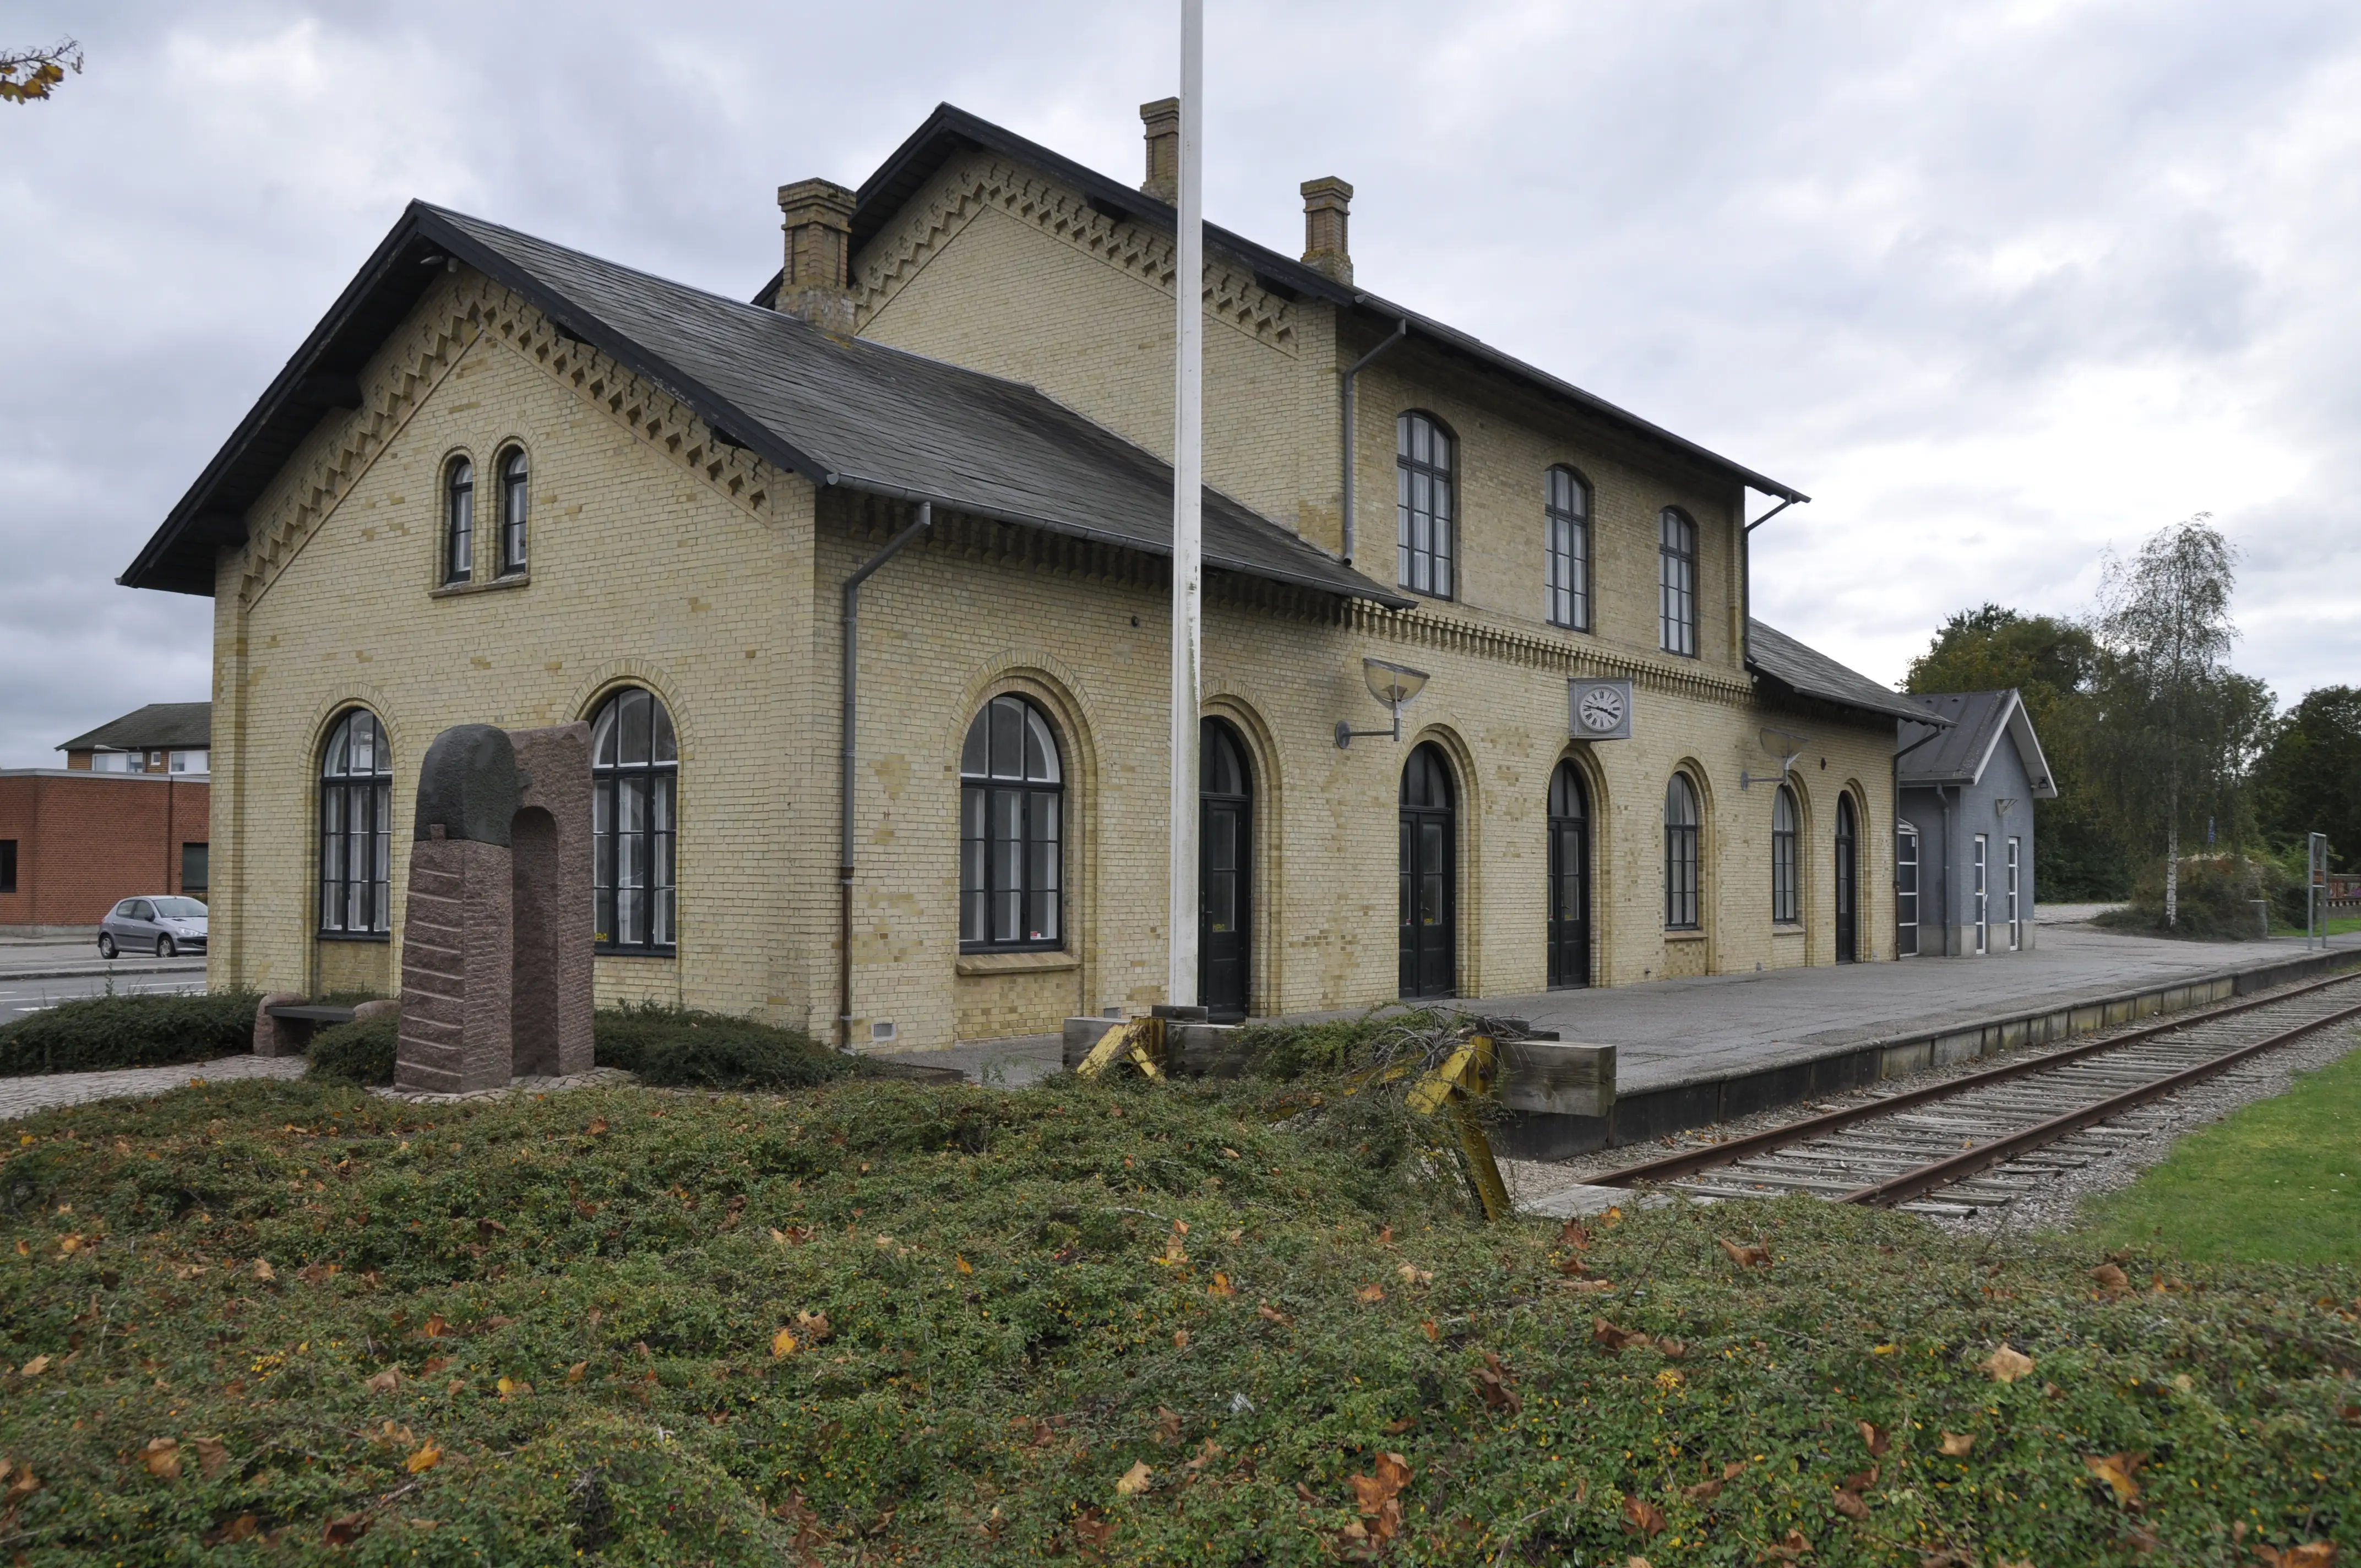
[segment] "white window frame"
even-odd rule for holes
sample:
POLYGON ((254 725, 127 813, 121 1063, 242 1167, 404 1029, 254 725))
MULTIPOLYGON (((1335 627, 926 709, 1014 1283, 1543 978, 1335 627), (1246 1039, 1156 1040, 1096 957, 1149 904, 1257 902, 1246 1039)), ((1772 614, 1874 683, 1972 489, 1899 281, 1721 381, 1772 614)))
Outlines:
POLYGON ((170 752, 170 772, 174 774, 205 774, 209 773, 209 750, 177 750, 170 752))
POLYGON ((2005 878, 2004 896, 2008 932, 2008 951, 2020 951, 2022 931, 2020 909, 2020 837, 2011 836, 2006 842, 2005 878))
POLYGON ((1973 836, 1971 893, 1975 956, 1985 956, 1989 949, 1989 843, 1987 835, 1980 833, 1973 836))
POLYGON ((1920 903, 1923 894, 1921 838, 1916 827, 1906 821, 1900 824, 1896 831, 1895 860, 1897 957, 1917 956, 1919 950, 1920 903), (1911 872, 1909 889, 1903 889, 1901 872, 1905 864, 1911 872), (1910 854, 1906 861, 1902 857, 1902 846, 1906 839, 1910 854))

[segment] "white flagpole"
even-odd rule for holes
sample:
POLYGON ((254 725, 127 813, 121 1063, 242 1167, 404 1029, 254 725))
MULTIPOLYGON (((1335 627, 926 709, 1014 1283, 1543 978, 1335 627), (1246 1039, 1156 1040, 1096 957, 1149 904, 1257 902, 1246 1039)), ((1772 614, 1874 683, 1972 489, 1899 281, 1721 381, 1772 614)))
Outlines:
POLYGON ((1198 756, 1201 658, 1202 248, 1200 137, 1202 88, 1202 0, 1182 0, 1176 288, 1174 551, 1172 555, 1171 745, 1168 1003, 1191 1006, 1197 1003, 1199 914, 1199 802, 1198 756))

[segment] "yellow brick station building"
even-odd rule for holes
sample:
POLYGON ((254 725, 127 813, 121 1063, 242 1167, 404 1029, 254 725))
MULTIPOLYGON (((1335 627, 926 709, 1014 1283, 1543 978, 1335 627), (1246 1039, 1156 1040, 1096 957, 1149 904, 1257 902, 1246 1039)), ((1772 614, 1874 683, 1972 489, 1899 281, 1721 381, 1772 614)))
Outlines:
MULTIPOLYGON (((860 1048, 915 1048, 1051 1030, 1068 1014, 1140 1011, 1164 999, 1173 245, 1171 105, 1146 107, 1148 182, 1133 189, 946 104, 856 192, 818 180, 782 189, 785 264, 751 303, 704 293, 472 218, 414 203, 122 578, 215 600, 212 983, 311 992, 395 990, 416 768, 431 738, 457 723, 594 724, 599 1000, 656 999, 789 1022, 860 1048), (858 590, 851 799, 841 792, 848 579, 874 565, 858 590), (849 809, 854 864, 844 900, 840 835, 849 809)), ((1348 185, 1310 181, 1301 259, 1210 227, 1205 249, 1204 998, 1221 1016, 1358 1008, 1402 996, 1485 996, 1893 956, 1894 721, 1925 712, 1748 617, 1747 497, 1806 498, 1356 285, 1347 245, 1348 185), (1391 665, 1424 676, 1394 739, 1369 680, 1391 665)))

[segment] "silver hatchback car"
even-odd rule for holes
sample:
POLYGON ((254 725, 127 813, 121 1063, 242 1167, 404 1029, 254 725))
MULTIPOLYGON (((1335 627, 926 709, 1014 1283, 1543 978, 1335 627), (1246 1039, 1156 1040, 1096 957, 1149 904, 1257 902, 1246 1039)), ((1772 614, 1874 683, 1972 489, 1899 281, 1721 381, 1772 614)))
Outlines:
POLYGON ((169 958, 182 953, 203 953, 207 949, 208 907, 198 900, 183 896, 167 895, 128 898, 118 903, 102 920, 96 946, 104 958, 112 959, 126 950, 154 953, 159 958, 169 958))

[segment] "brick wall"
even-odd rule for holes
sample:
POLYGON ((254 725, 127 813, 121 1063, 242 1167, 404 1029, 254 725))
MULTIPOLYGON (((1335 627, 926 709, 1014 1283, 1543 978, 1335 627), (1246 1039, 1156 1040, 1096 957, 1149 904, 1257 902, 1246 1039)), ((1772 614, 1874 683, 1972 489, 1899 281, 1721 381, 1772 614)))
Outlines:
POLYGON ((17 842, 16 892, 0 894, 0 927, 94 925, 116 901, 134 895, 181 892, 182 846, 208 842, 209 785, 155 775, 38 770, 0 774, 0 839, 17 842))

